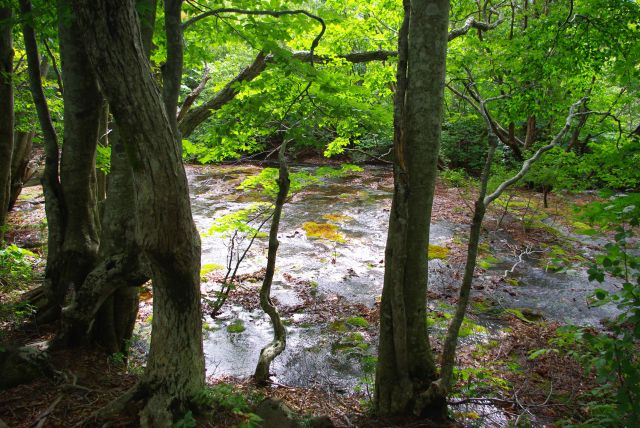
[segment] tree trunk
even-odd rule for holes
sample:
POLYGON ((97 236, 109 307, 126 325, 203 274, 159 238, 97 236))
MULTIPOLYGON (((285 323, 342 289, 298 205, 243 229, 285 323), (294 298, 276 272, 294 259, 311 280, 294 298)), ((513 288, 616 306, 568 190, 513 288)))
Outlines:
POLYGON ((187 182, 178 143, 165 109, 160 91, 152 77, 149 64, 145 57, 132 1, 74 0, 75 12, 84 31, 85 48, 99 79, 101 88, 109 100, 112 111, 133 166, 136 214, 141 221, 137 223, 136 234, 142 254, 148 261, 152 272, 154 303, 151 347, 142 384, 151 396, 141 418, 144 426, 169 426, 172 419, 170 412, 184 411, 186 405, 204 385, 204 361, 201 336, 201 314, 199 281, 200 259, 200 240, 191 215, 187 182))
POLYGON ((447 39, 449 1, 405 0, 405 18, 399 38, 398 88, 395 99, 394 140, 395 154, 394 177, 395 183, 385 258, 385 276, 381 308, 379 357, 376 375, 376 388, 375 401, 378 412, 383 415, 397 415, 412 412, 438 420, 446 419, 446 403, 443 397, 434 397, 431 401, 417 400, 436 378, 436 370, 426 328, 426 298, 428 267, 427 253, 431 212, 434 192, 443 108, 443 96, 447 39))
POLYGON ((83 48, 78 42, 83 36, 79 28, 72 17, 69 0, 58 0, 60 58, 63 71, 62 77, 64 88, 63 98, 64 104, 64 141, 62 148, 60 171, 60 179, 64 203, 64 232, 59 265, 58 284, 53 284, 56 289, 55 293, 64 298, 71 287, 77 292, 97 261, 99 241, 99 222, 96 197, 95 157, 102 104, 102 96, 83 48))
POLYGON ((46 309, 38 314, 38 322, 47 322, 59 317, 64 296, 56 286, 58 279, 61 248, 64 234, 64 201, 62 195, 62 191, 58 176, 59 154, 57 135, 50 116, 46 98, 43 91, 39 58, 36 40, 35 31, 31 22, 32 16, 31 2, 27 0, 20 0, 20 11, 24 19, 23 30, 25 49, 27 56, 30 88, 43 135, 45 151, 45 166, 42 180, 48 229, 48 242, 47 265, 45 272, 45 287, 47 300, 46 309))
POLYGON ((13 65, 12 26, 11 21, 13 16, 11 7, 1 7, 0 12, 0 247, 3 243, 6 219, 10 203, 11 189, 11 164, 14 142, 14 106, 12 77, 13 65))
POLYGON ((279 246, 278 236, 281 215, 288 193, 290 185, 289 173, 285 156, 288 141, 284 141, 280 147, 279 156, 279 176, 277 181, 278 189, 269 235, 268 260, 264 279, 260 292, 260 301, 261 307, 270 317, 274 330, 274 336, 272 342, 263 348, 260 353, 259 360, 254 375, 255 382, 260 385, 267 383, 269 378, 270 363, 286 349, 286 329, 280 318, 277 310, 270 297, 272 281, 275 271, 277 251, 279 246))
MULTIPOLYGON (((100 261, 87 277, 81 289, 76 295, 73 304, 64 310, 63 331, 57 341, 66 346, 77 345, 91 340, 105 349, 108 353, 127 352, 129 341, 132 335, 139 304, 138 292, 141 285, 148 281, 150 274, 149 269, 141 259, 140 250, 135 238, 137 219, 135 211, 135 193, 132 166, 119 132, 115 123, 109 131, 109 108, 107 102, 102 107, 99 138, 104 142, 108 139, 111 146, 111 169, 108 178, 109 185, 105 186, 106 198, 102 205, 100 248, 99 253, 100 261)), ((147 58, 149 58, 155 18, 156 4, 155 0, 137 0, 136 7, 141 27, 142 44, 147 58)))

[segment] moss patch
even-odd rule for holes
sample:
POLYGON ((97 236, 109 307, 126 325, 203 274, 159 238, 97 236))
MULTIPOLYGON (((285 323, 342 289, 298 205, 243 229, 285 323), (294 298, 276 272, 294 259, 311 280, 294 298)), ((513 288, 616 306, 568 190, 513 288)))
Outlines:
POLYGON ((227 326, 227 331, 230 333, 242 333, 246 328, 243 321, 240 319, 236 319, 231 324, 227 326))
POLYGON ((345 239, 343 235, 338 232, 338 226, 331 224, 325 223, 305 222, 302 227, 305 230, 307 237, 314 238, 319 238, 340 243, 344 243, 345 239))
POLYGON ((438 259, 447 260, 449 255, 450 251, 450 249, 449 248, 432 244, 429 244, 428 249, 428 258, 429 260, 438 259))
POLYGON ((201 278, 205 277, 208 274, 214 271, 223 269, 225 267, 219 264, 212 263, 210 264, 206 264, 202 265, 200 273, 201 278))
POLYGON ((348 324, 357 327, 367 328, 369 325, 369 323, 365 318, 357 316, 347 318, 346 323, 348 324))
POLYGON ((484 269, 488 269, 492 267, 497 264, 500 260, 494 256, 492 255, 487 255, 478 260, 477 264, 480 268, 484 269))

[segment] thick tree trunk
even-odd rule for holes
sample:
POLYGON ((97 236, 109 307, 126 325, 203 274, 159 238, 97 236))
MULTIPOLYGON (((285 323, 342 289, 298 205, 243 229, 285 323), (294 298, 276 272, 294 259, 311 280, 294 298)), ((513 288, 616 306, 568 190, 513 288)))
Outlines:
POLYGON ((87 275, 93 268, 97 260, 99 241, 99 222, 96 197, 95 157, 102 104, 102 98, 94 75, 82 46, 78 41, 82 39, 83 35, 72 17, 69 0, 58 0, 60 55, 63 72, 62 77, 64 88, 64 141, 62 148, 60 171, 60 179, 64 201, 65 226, 59 266, 58 283, 54 285, 56 294, 64 297, 71 287, 78 291, 87 275))
POLYGON ((10 203, 11 195, 11 162, 13 150, 14 126, 14 105, 12 76, 13 64, 12 28, 11 21, 13 16, 11 7, 1 7, 0 12, 0 246, 4 242, 4 237, 6 218, 10 203))
POLYGON ((443 107, 443 97, 449 4, 449 0, 427 1, 405 1, 405 21, 401 30, 399 43, 398 88, 395 100, 395 184, 386 251, 385 277, 381 307, 379 358, 376 374, 376 406, 379 413, 385 415, 397 415, 412 412, 435 419, 446 419, 446 405, 443 397, 435 397, 431 402, 420 401, 420 408, 416 408, 418 398, 436 378, 436 370, 426 329, 426 297, 428 266, 427 253, 431 212, 435 183, 443 107))
POLYGON ((185 171, 182 165, 179 145, 166 112, 160 91, 152 77, 150 67, 143 52, 140 31, 132 1, 74 0, 75 10, 84 32, 85 48, 99 79, 102 90, 108 99, 115 119, 133 166, 136 212, 139 219, 135 232, 143 255, 148 261, 152 272, 154 300, 153 323, 151 346, 143 382, 144 389, 152 395, 142 416, 142 423, 151 426, 165 426, 171 424, 170 410, 174 412, 184 411, 184 406, 204 386, 204 362, 201 337, 201 316, 199 283, 200 255, 199 236, 192 219, 185 171))
MULTIPOLYGON (((73 304, 64 310, 64 331, 59 338, 59 343, 67 345, 75 345, 91 340, 105 349, 109 353, 121 352, 126 353, 132 335, 139 304, 138 292, 140 286, 150 279, 150 271, 140 257, 140 248, 135 239, 137 219, 135 208, 135 193, 131 163, 116 125, 109 130, 109 111, 108 104, 104 103, 101 113, 99 137, 102 144, 111 144, 111 171, 107 179, 109 184, 105 188, 106 198, 102 205, 100 248, 99 253, 100 261, 87 277, 81 289, 76 295, 73 304)), ((147 59, 150 54, 155 17, 156 5, 155 0, 137 0, 136 7, 141 28, 142 42, 147 59)))

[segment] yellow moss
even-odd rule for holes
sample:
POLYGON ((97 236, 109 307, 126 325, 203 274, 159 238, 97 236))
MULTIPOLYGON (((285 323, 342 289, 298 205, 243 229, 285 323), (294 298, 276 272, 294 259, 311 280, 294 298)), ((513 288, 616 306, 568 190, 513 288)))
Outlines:
POLYGON ((450 250, 449 248, 432 244, 429 244, 428 251, 428 258, 429 260, 438 259, 446 260, 449 256, 450 250))
POLYGON ((323 218, 331 222, 337 223, 341 223, 353 220, 353 218, 349 216, 345 215, 335 214, 325 214, 324 213, 323 218))
POLYGON ((320 238, 336 242, 342 243, 346 242, 344 236, 338 232, 338 226, 331 224, 325 223, 305 222, 302 227, 305 231, 307 236, 311 238, 320 238))

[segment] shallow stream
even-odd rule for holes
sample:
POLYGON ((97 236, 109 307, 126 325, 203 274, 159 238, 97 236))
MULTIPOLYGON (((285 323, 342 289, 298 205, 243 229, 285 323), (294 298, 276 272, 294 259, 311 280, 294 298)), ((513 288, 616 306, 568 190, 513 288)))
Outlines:
MULTIPOLYGON (((288 325, 287 349, 272 365, 275 382, 295 386, 316 386, 341 391, 351 391, 366 375, 363 364, 374 351, 377 331, 370 325, 344 323, 348 316, 354 318, 353 308, 372 308, 382 292, 384 250, 392 187, 389 169, 368 166, 366 173, 352 173, 342 177, 327 177, 296 195, 285 206, 279 235, 280 245, 272 294, 285 312, 283 317, 288 325), (335 223, 344 242, 307 237, 303 227, 306 222, 335 223), (307 316, 305 309, 311 299, 335 309, 318 317, 307 316), (340 309, 348 308, 350 312, 341 318, 340 309)), ((597 324, 599 320, 614 313, 612 307, 588 308, 586 297, 594 288, 583 271, 561 274, 547 272, 535 260, 527 259, 519 268, 519 285, 498 287, 487 296, 507 308, 530 309, 551 320, 568 321, 580 324, 597 324)), ((247 207, 261 198, 257 191, 241 191, 236 188, 247 176, 259 173, 260 168, 251 166, 220 166, 189 169, 194 218, 202 236, 202 264, 225 266, 229 241, 218 235, 205 235, 215 220, 222 215, 247 207)), ((209 317, 205 320, 209 327, 205 334, 204 344, 208 376, 247 376, 252 374, 261 348, 271 340, 272 332, 269 320, 259 309, 246 309, 242 306, 228 304, 215 319, 209 317)), ((453 270, 444 260, 431 260, 430 265, 430 287, 442 289, 458 287, 453 270)), ((449 246, 454 239, 466 233, 466 226, 443 221, 431 225, 431 244, 449 246)), ((255 272, 266 266, 267 241, 258 238, 240 268, 239 274, 255 272)), ((465 341, 482 341, 499 336, 499 325, 479 318, 478 323, 488 328, 468 337, 465 341)), ((510 254, 496 254, 501 261, 493 270, 509 267, 515 262, 510 254)), ((296 169, 314 173, 315 167, 300 167, 296 169)), ((257 290, 260 283, 246 286, 257 290)))

